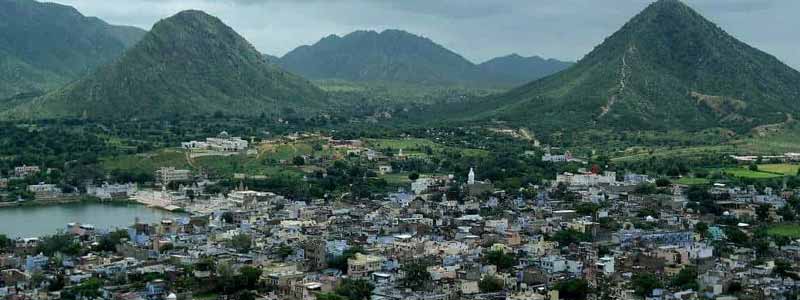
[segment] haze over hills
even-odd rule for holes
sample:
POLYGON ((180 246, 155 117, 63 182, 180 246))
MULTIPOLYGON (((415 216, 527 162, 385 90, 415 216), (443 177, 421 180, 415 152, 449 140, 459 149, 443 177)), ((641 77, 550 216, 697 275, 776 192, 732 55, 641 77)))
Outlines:
POLYGON ((494 58, 478 65, 481 70, 486 74, 487 79, 497 82, 505 82, 520 85, 551 75, 564 70, 575 64, 572 62, 566 62, 553 59, 545 59, 538 56, 524 57, 517 54, 510 54, 512 55, 494 58))
POLYGON ((5 113, 7 117, 25 118, 62 117, 84 116, 94 118, 153 118, 178 114, 205 114, 219 111, 240 114, 279 114, 289 110, 313 111, 321 108, 326 100, 325 93, 304 79, 284 71, 271 64, 248 42, 220 20, 201 11, 185 11, 156 23, 148 34, 114 63, 100 68, 89 76, 58 90, 18 106, 5 113))
POLYGON ((31 0, 0 0, 0 100, 22 93, 39 92, 53 89, 88 73, 94 69, 119 57, 125 50, 143 37, 146 32, 140 28, 110 25, 99 19, 91 17, 85 17, 72 7, 51 3, 42 3, 31 0))
POLYGON ((341 37, 334 35, 329 36, 310 46, 301 46, 282 57, 279 62, 286 69, 311 79, 334 79, 365 82, 392 82, 422 84, 451 84, 470 83, 512 85, 519 84, 551 74, 563 68, 559 62, 552 60, 546 61, 534 58, 510 57, 499 58, 478 66, 456 53, 440 45, 429 39, 400 30, 386 30, 380 33, 373 31, 357 31, 341 37))
POLYGON ((683 3, 677 0, 660 0, 641 12, 572 67, 562 72, 531 83, 471 107, 465 115, 479 114, 479 118, 505 120, 534 127, 554 129, 561 128, 675 129, 694 130, 715 127, 722 127, 745 130, 761 125, 784 122, 800 110, 800 73, 784 64, 774 57, 739 41, 683 3))

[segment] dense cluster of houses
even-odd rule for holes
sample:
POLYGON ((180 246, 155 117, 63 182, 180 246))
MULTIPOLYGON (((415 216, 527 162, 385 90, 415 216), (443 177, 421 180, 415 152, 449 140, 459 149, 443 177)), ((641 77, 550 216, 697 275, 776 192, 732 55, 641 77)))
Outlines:
MULTIPOLYGON (((729 248, 723 226, 687 207, 686 186, 672 185, 667 194, 636 194, 636 187, 654 181, 645 175, 628 174, 619 182, 615 173, 563 174, 547 185, 531 187, 527 194, 498 190, 471 170, 465 182, 457 182, 453 176, 423 177, 414 181, 407 190, 354 204, 346 204, 319 199, 308 202, 294 201, 272 193, 238 190, 223 199, 199 197, 192 202, 217 201, 225 205, 205 205, 206 210, 196 210, 190 215, 153 224, 133 223, 113 252, 90 251, 77 257, 60 254, 57 259, 36 252, 40 239, 18 239, 15 246, 0 253, 0 299, 59 299, 59 292, 48 290, 46 278, 65 275, 67 287, 78 286, 94 278, 102 278, 101 295, 107 299, 191 299, 194 291, 182 289, 170 280, 155 279, 137 284, 129 284, 141 274, 159 274, 158 278, 191 277, 201 282, 215 280, 219 271, 196 268, 187 275, 185 266, 198 266, 208 258, 237 270, 247 265, 262 270, 260 282, 269 288, 255 292, 258 299, 314 300, 320 294, 332 293, 345 278, 368 281, 373 287, 371 299, 564 299, 558 283, 581 278, 591 287, 592 298, 604 293, 611 299, 737 299, 736 294, 783 300, 800 288, 800 281, 775 275, 776 260, 756 256, 754 249, 734 248, 721 255, 721 247, 729 248), (689 267, 696 271, 693 288, 681 289, 660 284, 640 294, 632 283, 636 274, 649 273, 666 282, 689 267), (406 286, 409 272, 404 266, 425 260, 425 286, 406 286), (553 196, 556 190, 565 188, 577 198, 568 202, 553 196), (245 236, 248 246, 245 250, 230 241, 245 236), (486 280, 499 281, 500 289, 487 290, 486 280), (698 223, 711 224, 704 233, 695 229, 698 223), (347 259, 344 267, 332 264, 338 257, 347 259), (591 212, 581 211, 585 204, 596 204, 591 212), (492 256, 507 257, 509 261, 497 260, 492 256)), ((740 220, 752 220, 758 205, 769 204, 773 215, 796 191, 715 186, 708 193, 730 195, 718 204, 740 220)), ((91 226, 70 223, 65 230, 87 249, 92 249, 106 233, 91 226)), ((101 198, 135 192, 135 185, 102 185, 89 191, 101 198)), ((800 256, 800 243, 792 241, 775 249, 779 257, 791 259, 794 268, 800 256)), ((753 234, 746 223, 735 225, 746 234, 753 234)))

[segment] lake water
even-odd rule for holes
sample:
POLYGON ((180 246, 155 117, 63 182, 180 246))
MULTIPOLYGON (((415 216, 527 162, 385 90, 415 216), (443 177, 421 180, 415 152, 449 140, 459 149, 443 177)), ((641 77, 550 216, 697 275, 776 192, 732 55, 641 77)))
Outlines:
POLYGON ((165 218, 173 218, 181 215, 136 204, 102 203, 73 203, 67 204, 40 206, 0 208, 0 232, 12 238, 21 237, 37 237, 56 233, 60 230, 65 230, 68 223, 75 222, 94 225, 99 230, 109 230, 127 227, 135 222, 136 218, 143 222, 150 223, 157 222, 165 218))

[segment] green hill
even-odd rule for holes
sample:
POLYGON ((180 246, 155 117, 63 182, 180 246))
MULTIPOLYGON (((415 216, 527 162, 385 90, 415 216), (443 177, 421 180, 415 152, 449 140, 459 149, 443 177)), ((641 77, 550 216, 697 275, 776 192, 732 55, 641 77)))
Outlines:
POLYGON ((300 114, 321 109, 327 100, 323 91, 301 78, 286 72, 267 62, 262 55, 247 41, 218 19, 199 11, 185 11, 158 22, 144 38, 114 63, 100 68, 89 76, 58 90, 15 107, 6 113, 6 117, 23 118, 73 117, 78 116, 93 118, 154 118, 180 114, 205 114, 217 112, 255 115, 264 113, 277 115, 303 108, 300 114))
POLYGON ((110 25, 97 18, 85 17, 72 7, 51 3, 42 3, 31 0, 0 0, 0 99, 6 98, 22 93, 48 90, 59 87, 117 58, 131 45, 143 37, 146 31, 137 28, 110 25))
POLYGON ((301 46, 281 57, 280 64, 286 69, 311 79, 336 79, 354 81, 391 82, 426 84, 448 84, 468 82, 480 79, 480 70, 472 63, 463 57, 428 39, 401 30, 387 30, 379 33, 374 31, 357 31, 341 37, 334 35, 329 36, 310 46, 301 46))
POLYGON ((482 100, 461 112, 461 117, 467 119, 491 119, 502 120, 542 129, 575 129, 604 128, 638 130, 643 129, 663 130, 668 129, 696 130, 715 127, 723 127, 744 131, 763 125, 780 123, 792 119, 791 115, 800 112, 800 73, 771 56, 736 39, 686 5, 677 0, 661 0, 649 6, 572 67, 562 72, 528 84, 496 97, 482 100))
POLYGON ((566 69, 573 65, 573 62, 566 62, 553 59, 546 59, 536 56, 528 57, 524 57, 517 54, 511 54, 511 55, 495 58, 478 65, 487 77, 487 79, 492 79, 496 82, 510 83, 516 85, 520 85, 557 73, 566 69))

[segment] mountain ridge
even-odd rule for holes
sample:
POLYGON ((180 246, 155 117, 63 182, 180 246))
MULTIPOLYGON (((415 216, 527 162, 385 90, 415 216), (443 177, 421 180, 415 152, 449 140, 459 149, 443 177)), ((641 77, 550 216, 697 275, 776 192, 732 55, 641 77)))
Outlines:
POLYGON ((48 117, 129 118, 133 117, 146 118, 163 117, 175 114, 201 114, 219 112, 252 115, 262 113, 281 114, 283 110, 292 110, 302 107, 310 110, 323 108, 326 94, 305 80, 282 70, 269 63, 252 45, 217 18, 197 10, 187 10, 157 22, 144 38, 114 63, 101 68, 91 75, 54 92, 17 106, 6 113, 7 117, 39 118, 48 117))
POLYGON ((117 58, 129 47, 144 35, 145 31, 134 27, 111 25, 95 17, 86 17, 73 7, 52 3, 42 3, 31 0, 0 0, 0 43, 0 98, 6 98, 21 93, 39 92, 53 89, 88 73, 96 68, 117 58))
POLYGON ((561 66, 553 69, 551 61, 538 62, 525 57, 522 65, 498 64, 479 65, 428 38, 399 29, 388 29, 380 32, 372 30, 358 30, 343 36, 332 34, 324 37, 314 44, 299 46, 279 59, 279 65, 288 70, 314 80, 343 80, 359 82, 394 82, 433 85, 454 85, 513 86, 562 70, 561 66))
POLYGON ((705 128, 722 127, 746 130, 762 125, 783 122, 786 118, 785 112, 796 113, 800 110, 800 73, 770 55, 739 41, 679 0, 660 0, 650 5, 575 64, 564 71, 519 87, 502 95, 481 101, 470 113, 478 116, 470 118, 503 120, 547 129, 610 128, 630 130, 643 129, 671 129, 700 130, 705 128))

